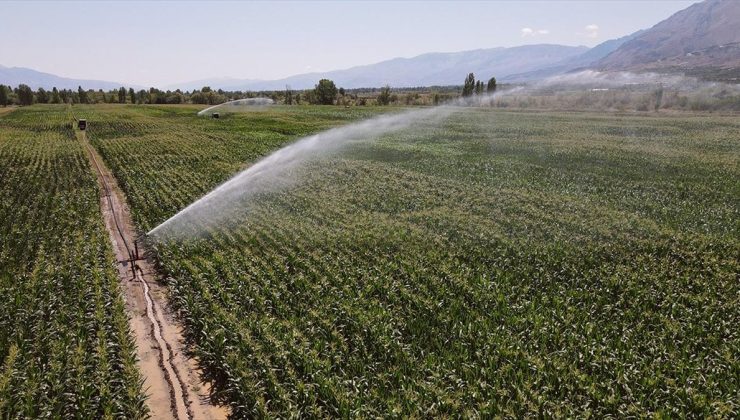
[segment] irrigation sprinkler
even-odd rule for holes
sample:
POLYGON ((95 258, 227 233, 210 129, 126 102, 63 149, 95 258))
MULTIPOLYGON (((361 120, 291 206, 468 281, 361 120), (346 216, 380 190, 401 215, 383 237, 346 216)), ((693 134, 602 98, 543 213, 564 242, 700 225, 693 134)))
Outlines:
POLYGON ((134 238, 133 242, 134 248, 132 254, 133 261, 137 261, 140 260, 139 252, 138 243, 140 236, 135 238, 134 238))
POLYGON ((146 233, 142 233, 135 237, 133 241, 134 248, 133 252, 133 256, 135 261, 144 260, 146 259, 145 256, 140 255, 139 252, 138 242, 146 243, 148 235, 146 233))
POLYGON ((245 108, 243 109, 253 110, 266 107, 275 103, 271 98, 257 97, 259 98, 247 98, 234 100, 211 106, 198 112, 197 115, 200 116, 208 115, 212 118, 216 119, 220 118, 220 112, 225 112, 227 113, 236 111, 240 105, 245 108))
POLYGON ((78 122, 78 127, 80 131, 85 131, 86 129, 87 124, 86 119, 79 119, 78 122))
POLYGON ((129 253, 130 263, 132 271, 132 280, 136 280, 136 263, 135 261, 132 253, 129 253))
POLYGON ((127 249, 129 256, 129 264, 130 262, 133 277, 132 280, 136 280, 136 271, 138 267, 137 262, 146 258, 140 256, 139 251, 138 242, 141 240, 145 240, 146 234, 141 234, 133 239, 133 251, 127 247, 127 249))

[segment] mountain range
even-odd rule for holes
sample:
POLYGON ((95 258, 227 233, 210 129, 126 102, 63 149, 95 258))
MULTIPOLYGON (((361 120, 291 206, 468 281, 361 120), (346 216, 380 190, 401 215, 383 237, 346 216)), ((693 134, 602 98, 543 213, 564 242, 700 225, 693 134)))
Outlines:
MULTIPOLYGON (((594 69, 604 71, 646 71, 688 74, 702 78, 732 82, 740 82, 740 0, 705 0, 678 12, 650 28, 604 42, 592 48, 545 44, 475 50, 452 53, 429 53, 410 58, 397 58, 374 64, 321 73, 309 73, 271 81, 249 80, 231 80, 223 84, 215 80, 200 80, 200 86, 208 85, 229 90, 264 90, 283 89, 287 85, 295 89, 311 88, 320 78, 329 78, 345 88, 391 86, 401 87, 461 84, 461 77, 472 71, 484 80, 494 74, 501 82, 524 82, 585 69, 594 69)), ((191 84, 188 88, 197 88, 198 84, 191 84)))
POLYGON ((616 39, 606 41, 574 57, 567 58, 553 65, 532 71, 516 74, 511 74, 504 77, 501 81, 512 82, 524 82, 534 80, 539 80, 559 74, 581 69, 585 69, 602 59, 621 47, 621 45, 644 32, 645 31, 641 30, 629 35, 616 39))
POLYGON ((62 77, 52 74, 21 67, 5 67, 0 64, 0 84, 15 86, 22 84, 28 85, 35 90, 40 87, 48 89, 55 87, 59 89, 76 89, 80 86, 86 89, 102 89, 107 90, 116 89, 124 85, 120 83, 96 80, 77 79, 62 77))
POLYGON ((588 51, 588 47, 577 47, 547 44, 540 44, 506 48, 496 48, 447 53, 429 53, 410 58, 396 58, 373 64, 354 67, 337 71, 307 73, 276 80, 235 80, 228 83, 221 83, 217 80, 207 80, 196 83, 171 85, 167 88, 200 88, 206 84, 226 90, 264 90, 285 89, 286 85, 294 89, 312 88, 320 78, 332 79, 338 85, 346 88, 377 87, 387 85, 402 87, 444 85, 458 85, 467 73, 472 72, 486 78, 504 73, 517 73, 529 71, 548 66, 579 55, 588 51))
POLYGON ((629 40, 612 53, 596 62, 593 67, 598 70, 607 71, 629 70, 634 71, 677 72, 713 78, 718 75, 738 82, 740 74, 740 0, 706 0, 682 10, 629 40))
MULTIPOLYGON (((326 72, 307 73, 276 80, 262 80, 229 78, 209 79, 171 85, 163 88, 191 90, 207 86, 228 90, 277 90, 289 86, 293 89, 312 88, 319 79, 327 78, 344 88, 377 87, 387 85, 398 87, 445 85, 459 85, 466 74, 472 72, 484 80, 495 75, 501 82, 525 82, 583 69, 593 69, 603 71, 646 71, 689 74, 702 78, 736 82, 740 80, 740 0, 705 0, 678 12, 650 28, 616 39, 606 41, 592 48, 549 44, 528 45, 508 48, 494 48, 445 53, 429 53, 409 58, 396 58, 373 64, 326 72)), ((8 68, 0 66, 0 83, 13 86, 23 82, 34 88, 41 87, 76 88, 80 85, 89 89, 111 89, 119 87, 121 83, 65 78, 24 68, 8 68)))

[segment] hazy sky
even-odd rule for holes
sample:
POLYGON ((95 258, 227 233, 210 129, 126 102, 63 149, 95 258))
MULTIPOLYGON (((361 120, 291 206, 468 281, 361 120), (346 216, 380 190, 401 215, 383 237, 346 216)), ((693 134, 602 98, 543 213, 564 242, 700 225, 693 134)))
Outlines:
POLYGON ((164 86, 177 82, 216 77, 274 79, 305 72, 331 70, 372 63, 395 57, 408 57, 428 52, 442 52, 541 43, 590 46, 649 27, 696 1, 502 1, 480 2, 94 2, 0 2, 3 34, 0 38, 0 65, 26 67, 67 77, 107 80, 146 86, 164 86))

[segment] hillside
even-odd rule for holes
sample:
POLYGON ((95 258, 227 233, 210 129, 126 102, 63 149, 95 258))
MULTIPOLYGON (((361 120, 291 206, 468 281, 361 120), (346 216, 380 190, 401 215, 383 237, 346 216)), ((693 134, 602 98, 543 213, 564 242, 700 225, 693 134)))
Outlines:
POLYGON ((79 85, 86 89, 101 89, 108 90, 118 88, 125 85, 120 83, 105 81, 67 78, 27 68, 19 67, 5 67, 0 65, 0 84, 8 85, 14 87, 20 84, 24 84, 28 85, 33 89, 43 88, 48 89, 55 87, 59 89, 77 89, 79 85))
POLYGON ((737 78, 740 71, 740 2, 733 0, 706 0, 678 12, 635 37, 595 64, 594 69, 610 71, 621 70, 642 71, 681 72, 711 78, 721 75, 725 78, 737 78))
MULTIPOLYGON (((528 45, 506 48, 502 47, 443 53, 428 53, 408 58, 395 58, 372 64, 325 72, 306 73, 275 80, 264 80, 229 78, 213 78, 173 84, 163 88, 191 90, 207 86, 228 90, 281 90, 288 86, 294 89, 312 88, 320 78, 333 79, 338 86, 349 88, 390 86, 405 87, 461 84, 465 75, 472 71, 481 80, 493 76, 504 82, 523 82, 541 79, 579 69, 589 68, 601 71, 647 71, 688 74, 706 79, 729 81, 740 81, 740 0, 706 0, 678 12, 649 29, 604 42, 592 48, 549 44, 528 45)), ((66 78, 26 68, 0 66, 0 83, 13 86, 24 83, 35 89, 41 87, 49 89, 53 87, 75 89, 80 86, 90 89, 113 89, 123 85, 115 82, 66 78)))
MULTIPOLYGON (((550 66, 586 52, 589 48, 547 44, 539 44, 507 48, 492 48, 449 53, 429 53, 410 58, 396 58, 373 64, 326 72, 301 74, 278 80, 264 81, 245 80, 227 83, 215 78, 211 87, 229 90, 261 90, 284 89, 287 84, 296 89, 312 88, 320 78, 329 78, 344 88, 379 87, 387 84, 396 87, 444 85, 461 84, 466 74, 472 71, 479 77, 485 79, 494 75, 499 76, 527 72, 550 66)), ((193 83, 183 83, 167 87, 173 89, 193 86, 193 83)))
POLYGON ((615 39, 608 40, 597 45, 581 54, 566 59, 554 65, 532 71, 505 76, 499 79, 505 82, 523 82, 542 79, 575 70, 584 68, 589 66, 608 55, 625 43, 641 34, 643 29, 629 35, 615 39))

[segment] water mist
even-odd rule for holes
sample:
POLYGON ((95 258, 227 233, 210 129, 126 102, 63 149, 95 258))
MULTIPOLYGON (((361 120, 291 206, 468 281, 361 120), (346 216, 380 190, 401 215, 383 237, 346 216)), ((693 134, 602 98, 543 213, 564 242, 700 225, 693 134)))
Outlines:
POLYGON ((373 140, 384 134, 403 129, 425 120, 432 122, 442 119, 450 114, 456 108, 452 106, 438 106, 438 107, 409 111, 397 114, 380 116, 302 138, 291 144, 269 155, 238 174, 149 232, 149 235, 168 234, 177 234, 185 231, 185 227, 196 225, 212 226, 226 219, 244 199, 260 193, 278 190, 295 182, 294 175, 296 169, 308 162, 335 152, 350 142, 373 140))
MULTIPOLYGON (((458 99, 449 104, 376 117, 302 138, 287 146, 274 152, 236 175, 149 232, 149 235, 177 235, 198 232, 209 226, 216 226, 226 220, 248 200, 259 194, 278 190, 291 185, 299 180, 297 169, 309 162, 335 152, 351 142, 374 140, 384 134, 407 128, 416 123, 432 123, 442 120, 453 112, 466 109, 465 105, 490 105, 499 97, 513 95, 530 95, 542 90, 555 87, 574 88, 585 90, 596 87, 609 88, 637 84, 678 86, 695 88, 708 85, 691 78, 650 74, 585 72, 565 74, 493 94, 458 99)), ((240 106, 260 107, 272 104, 272 100, 265 98, 254 98, 234 101, 205 109, 199 115, 240 106)))

